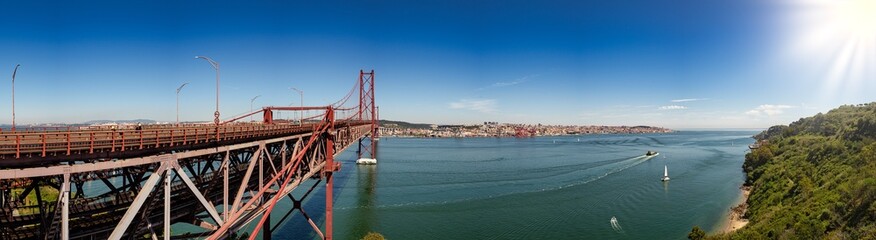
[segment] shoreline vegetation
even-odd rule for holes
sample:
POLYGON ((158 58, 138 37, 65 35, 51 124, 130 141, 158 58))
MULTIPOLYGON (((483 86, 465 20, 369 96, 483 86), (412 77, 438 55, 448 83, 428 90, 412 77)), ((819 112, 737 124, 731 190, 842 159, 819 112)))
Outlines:
POLYGON ((790 124, 774 126, 754 136, 756 143, 750 146, 751 152, 747 153, 742 167, 746 175, 743 192, 744 203, 732 207, 720 232, 714 235, 702 236, 700 228, 694 227, 688 237, 694 239, 872 239, 876 234, 876 102, 864 104, 844 105, 830 111, 801 119, 790 124))

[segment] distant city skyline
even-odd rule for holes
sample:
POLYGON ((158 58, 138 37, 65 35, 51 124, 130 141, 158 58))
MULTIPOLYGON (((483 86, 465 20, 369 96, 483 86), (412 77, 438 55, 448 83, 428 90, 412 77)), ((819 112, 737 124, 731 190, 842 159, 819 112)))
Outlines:
POLYGON ((523 1, 383 1, 379 2, 339 1, 272 3, 212 2, 97 2, 85 4, 58 1, 5 3, 0 23, 0 124, 12 123, 11 74, 16 64, 21 64, 15 79, 16 124, 55 123, 77 123, 93 120, 149 119, 173 123, 176 118, 176 90, 182 83, 189 83, 180 93, 180 120, 212 122, 215 108, 215 73, 209 64, 193 56, 207 56, 222 64, 220 109, 223 120, 249 111, 252 98, 255 106, 300 104, 299 94, 288 88, 302 89, 306 105, 326 105, 343 97, 353 85, 360 69, 375 70, 377 103, 381 118, 419 123, 458 124, 493 122, 576 125, 645 125, 672 128, 763 128, 789 122, 843 105, 876 101, 876 13, 876 2, 864 0, 769 0, 713 1, 675 0, 664 2, 622 0, 533 2, 523 1))

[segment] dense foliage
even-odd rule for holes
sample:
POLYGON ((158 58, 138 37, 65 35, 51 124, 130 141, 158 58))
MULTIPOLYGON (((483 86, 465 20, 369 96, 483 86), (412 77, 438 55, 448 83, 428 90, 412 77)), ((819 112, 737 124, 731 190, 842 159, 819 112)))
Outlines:
POLYGON ((369 233, 365 235, 362 239, 363 240, 384 240, 385 238, 382 234, 375 232, 369 232, 369 233))
POLYGON ((747 154, 743 167, 748 177, 745 183, 754 187, 748 200, 749 208, 745 216, 751 221, 747 226, 731 234, 711 237, 724 239, 876 239, 876 168, 876 103, 842 106, 827 113, 801 119, 787 126, 777 126, 755 136, 761 146, 747 154))
POLYGON ((706 234, 706 232, 698 227, 699 226, 694 226, 691 231, 688 235, 688 239, 693 240, 701 240, 705 238, 706 234))

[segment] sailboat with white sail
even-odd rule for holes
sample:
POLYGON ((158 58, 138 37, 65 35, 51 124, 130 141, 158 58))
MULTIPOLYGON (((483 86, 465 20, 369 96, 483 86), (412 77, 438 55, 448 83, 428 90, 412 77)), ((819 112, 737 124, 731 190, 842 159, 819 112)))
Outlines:
POLYGON ((662 178, 661 177, 661 181, 665 181, 664 182, 671 180, 670 179, 668 175, 668 168, 665 164, 664 166, 664 174, 662 178))

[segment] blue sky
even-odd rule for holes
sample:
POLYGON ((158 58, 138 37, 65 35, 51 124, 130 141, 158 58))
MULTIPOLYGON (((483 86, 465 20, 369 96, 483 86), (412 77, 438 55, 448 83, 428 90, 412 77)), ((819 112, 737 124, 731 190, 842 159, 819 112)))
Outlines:
MULTIPOLYGON (((751 0, 729 1, 694 0, 640 1, 334 1, 273 3, 193 1, 126 1, 78 3, 43 1, 5 3, 0 22, 0 74, 9 78, 16 63, 22 65, 16 78, 16 119, 17 123, 76 122, 98 119, 152 119, 172 122, 175 118, 175 90, 181 83, 190 82, 179 96, 182 121, 212 121, 215 93, 215 73, 205 61, 193 59, 195 55, 210 56, 222 66, 221 109, 224 118, 249 111, 249 99, 261 94, 255 105, 298 105, 299 96, 287 88, 295 87, 304 91, 306 105, 326 105, 346 95, 361 69, 376 70, 378 104, 384 119, 434 123, 476 123, 486 121, 588 125, 653 125, 674 128, 759 128, 788 122, 842 105, 875 101, 876 61, 867 55, 875 49, 869 35, 857 44, 848 44, 851 34, 870 34, 870 25, 836 33, 829 30, 846 29, 840 19, 833 25, 819 24, 836 20, 836 4, 818 0, 751 0)), ((0 119, 0 123, 11 123, 11 85, 0 83, 0 119)))

